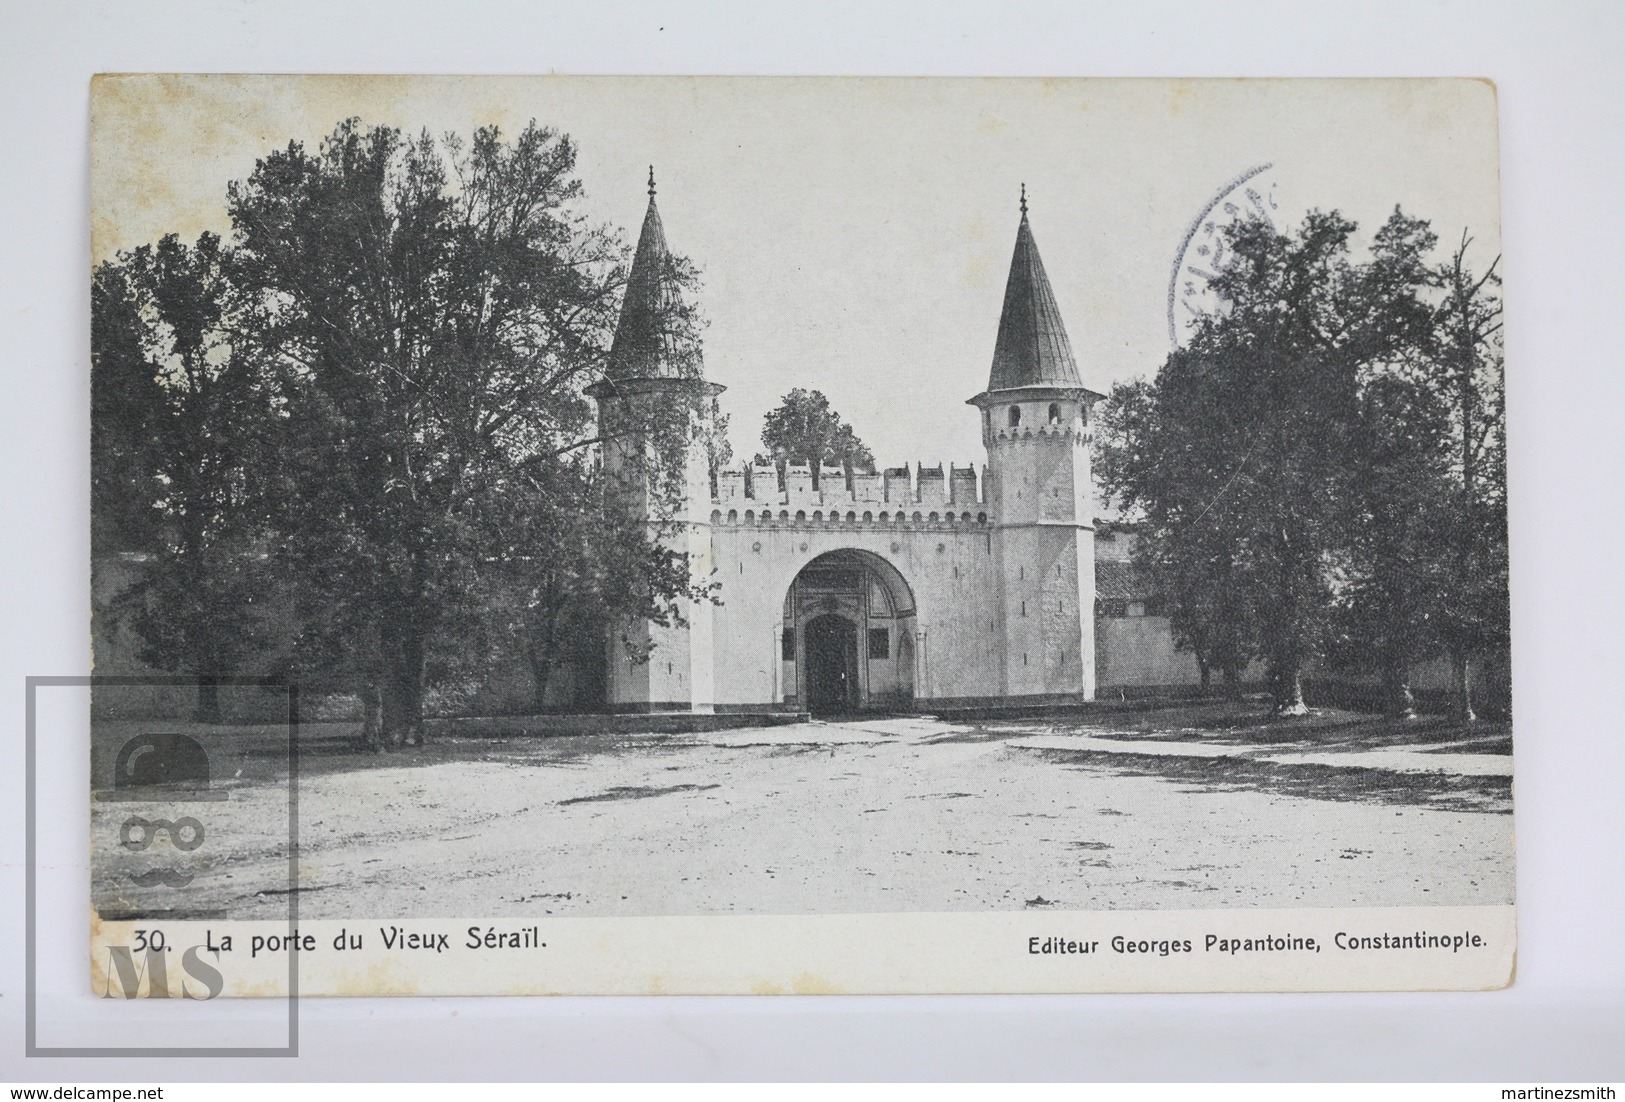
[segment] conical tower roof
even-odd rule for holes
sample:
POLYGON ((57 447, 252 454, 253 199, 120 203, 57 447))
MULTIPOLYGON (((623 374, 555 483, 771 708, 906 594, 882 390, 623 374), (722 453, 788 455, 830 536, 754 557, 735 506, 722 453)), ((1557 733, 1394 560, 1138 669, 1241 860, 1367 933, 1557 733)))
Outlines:
POLYGON ((704 375, 699 341, 687 330, 688 312, 677 281, 676 272, 656 202, 652 167, 649 179, 649 200, 612 345, 606 375, 612 379, 699 379, 704 375))
POLYGON ((996 391, 1027 387, 1083 388, 1073 352, 1029 224, 1025 194, 1023 189, 1020 222, 1008 279, 987 391, 996 391))

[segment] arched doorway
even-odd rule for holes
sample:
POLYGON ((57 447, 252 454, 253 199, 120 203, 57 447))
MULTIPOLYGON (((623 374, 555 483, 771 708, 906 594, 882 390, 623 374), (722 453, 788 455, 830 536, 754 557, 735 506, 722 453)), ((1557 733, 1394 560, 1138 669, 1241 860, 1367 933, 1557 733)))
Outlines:
POLYGON ((809 619, 804 629, 806 672, 807 710, 814 715, 826 715, 856 711, 858 706, 858 680, 857 627, 851 620, 832 612, 809 619))
POLYGON ((911 590, 895 567, 879 555, 855 549, 844 549, 817 556, 800 571, 790 587, 784 602, 781 682, 784 700, 818 714, 863 711, 911 711, 914 691, 916 611, 911 590))

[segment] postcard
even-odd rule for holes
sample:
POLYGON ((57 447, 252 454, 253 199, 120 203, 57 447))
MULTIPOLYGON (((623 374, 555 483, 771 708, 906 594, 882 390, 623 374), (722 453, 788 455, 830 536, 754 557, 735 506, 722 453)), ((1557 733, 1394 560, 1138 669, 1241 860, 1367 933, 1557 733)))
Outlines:
POLYGON ((1515 965, 1511 702, 1496 93, 1477 80, 1202 80, 136 75, 99 76, 92 93, 91 270, 92 579, 90 987, 102 996, 1468 990, 1508 985, 1515 965))

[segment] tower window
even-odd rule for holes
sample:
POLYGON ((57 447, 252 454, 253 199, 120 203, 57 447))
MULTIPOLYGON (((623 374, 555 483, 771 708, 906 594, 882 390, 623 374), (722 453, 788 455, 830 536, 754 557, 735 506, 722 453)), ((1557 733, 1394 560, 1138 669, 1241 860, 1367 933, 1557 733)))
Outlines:
POLYGON ((1008 411, 1008 424, 1010 428, 1018 427, 1021 422, 1021 407, 1012 405, 1008 411))
POLYGON ((781 661, 794 661, 796 652, 795 633, 793 628, 784 628, 781 635, 781 661))
POLYGON ((1061 420, 1060 408, 1058 403, 1051 403, 1048 409, 1048 420, 1051 425, 1058 425, 1061 420))
POLYGON ((868 629, 868 658, 873 659, 887 659, 889 655, 889 630, 884 627, 868 629))

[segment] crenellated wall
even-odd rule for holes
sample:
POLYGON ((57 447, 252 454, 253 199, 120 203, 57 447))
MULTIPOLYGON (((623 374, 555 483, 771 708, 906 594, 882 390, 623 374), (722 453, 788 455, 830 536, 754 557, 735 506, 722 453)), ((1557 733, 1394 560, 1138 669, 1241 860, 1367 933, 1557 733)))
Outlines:
POLYGON ((774 527, 795 526, 831 527, 864 525, 901 526, 985 527, 996 520, 982 487, 987 481, 971 466, 940 465, 903 467, 872 473, 855 471, 849 476, 840 468, 822 467, 815 489, 812 471, 806 464, 788 464, 782 489, 777 472, 773 466, 756 466, 718 472, 712 504, 712 524, 774 527))

